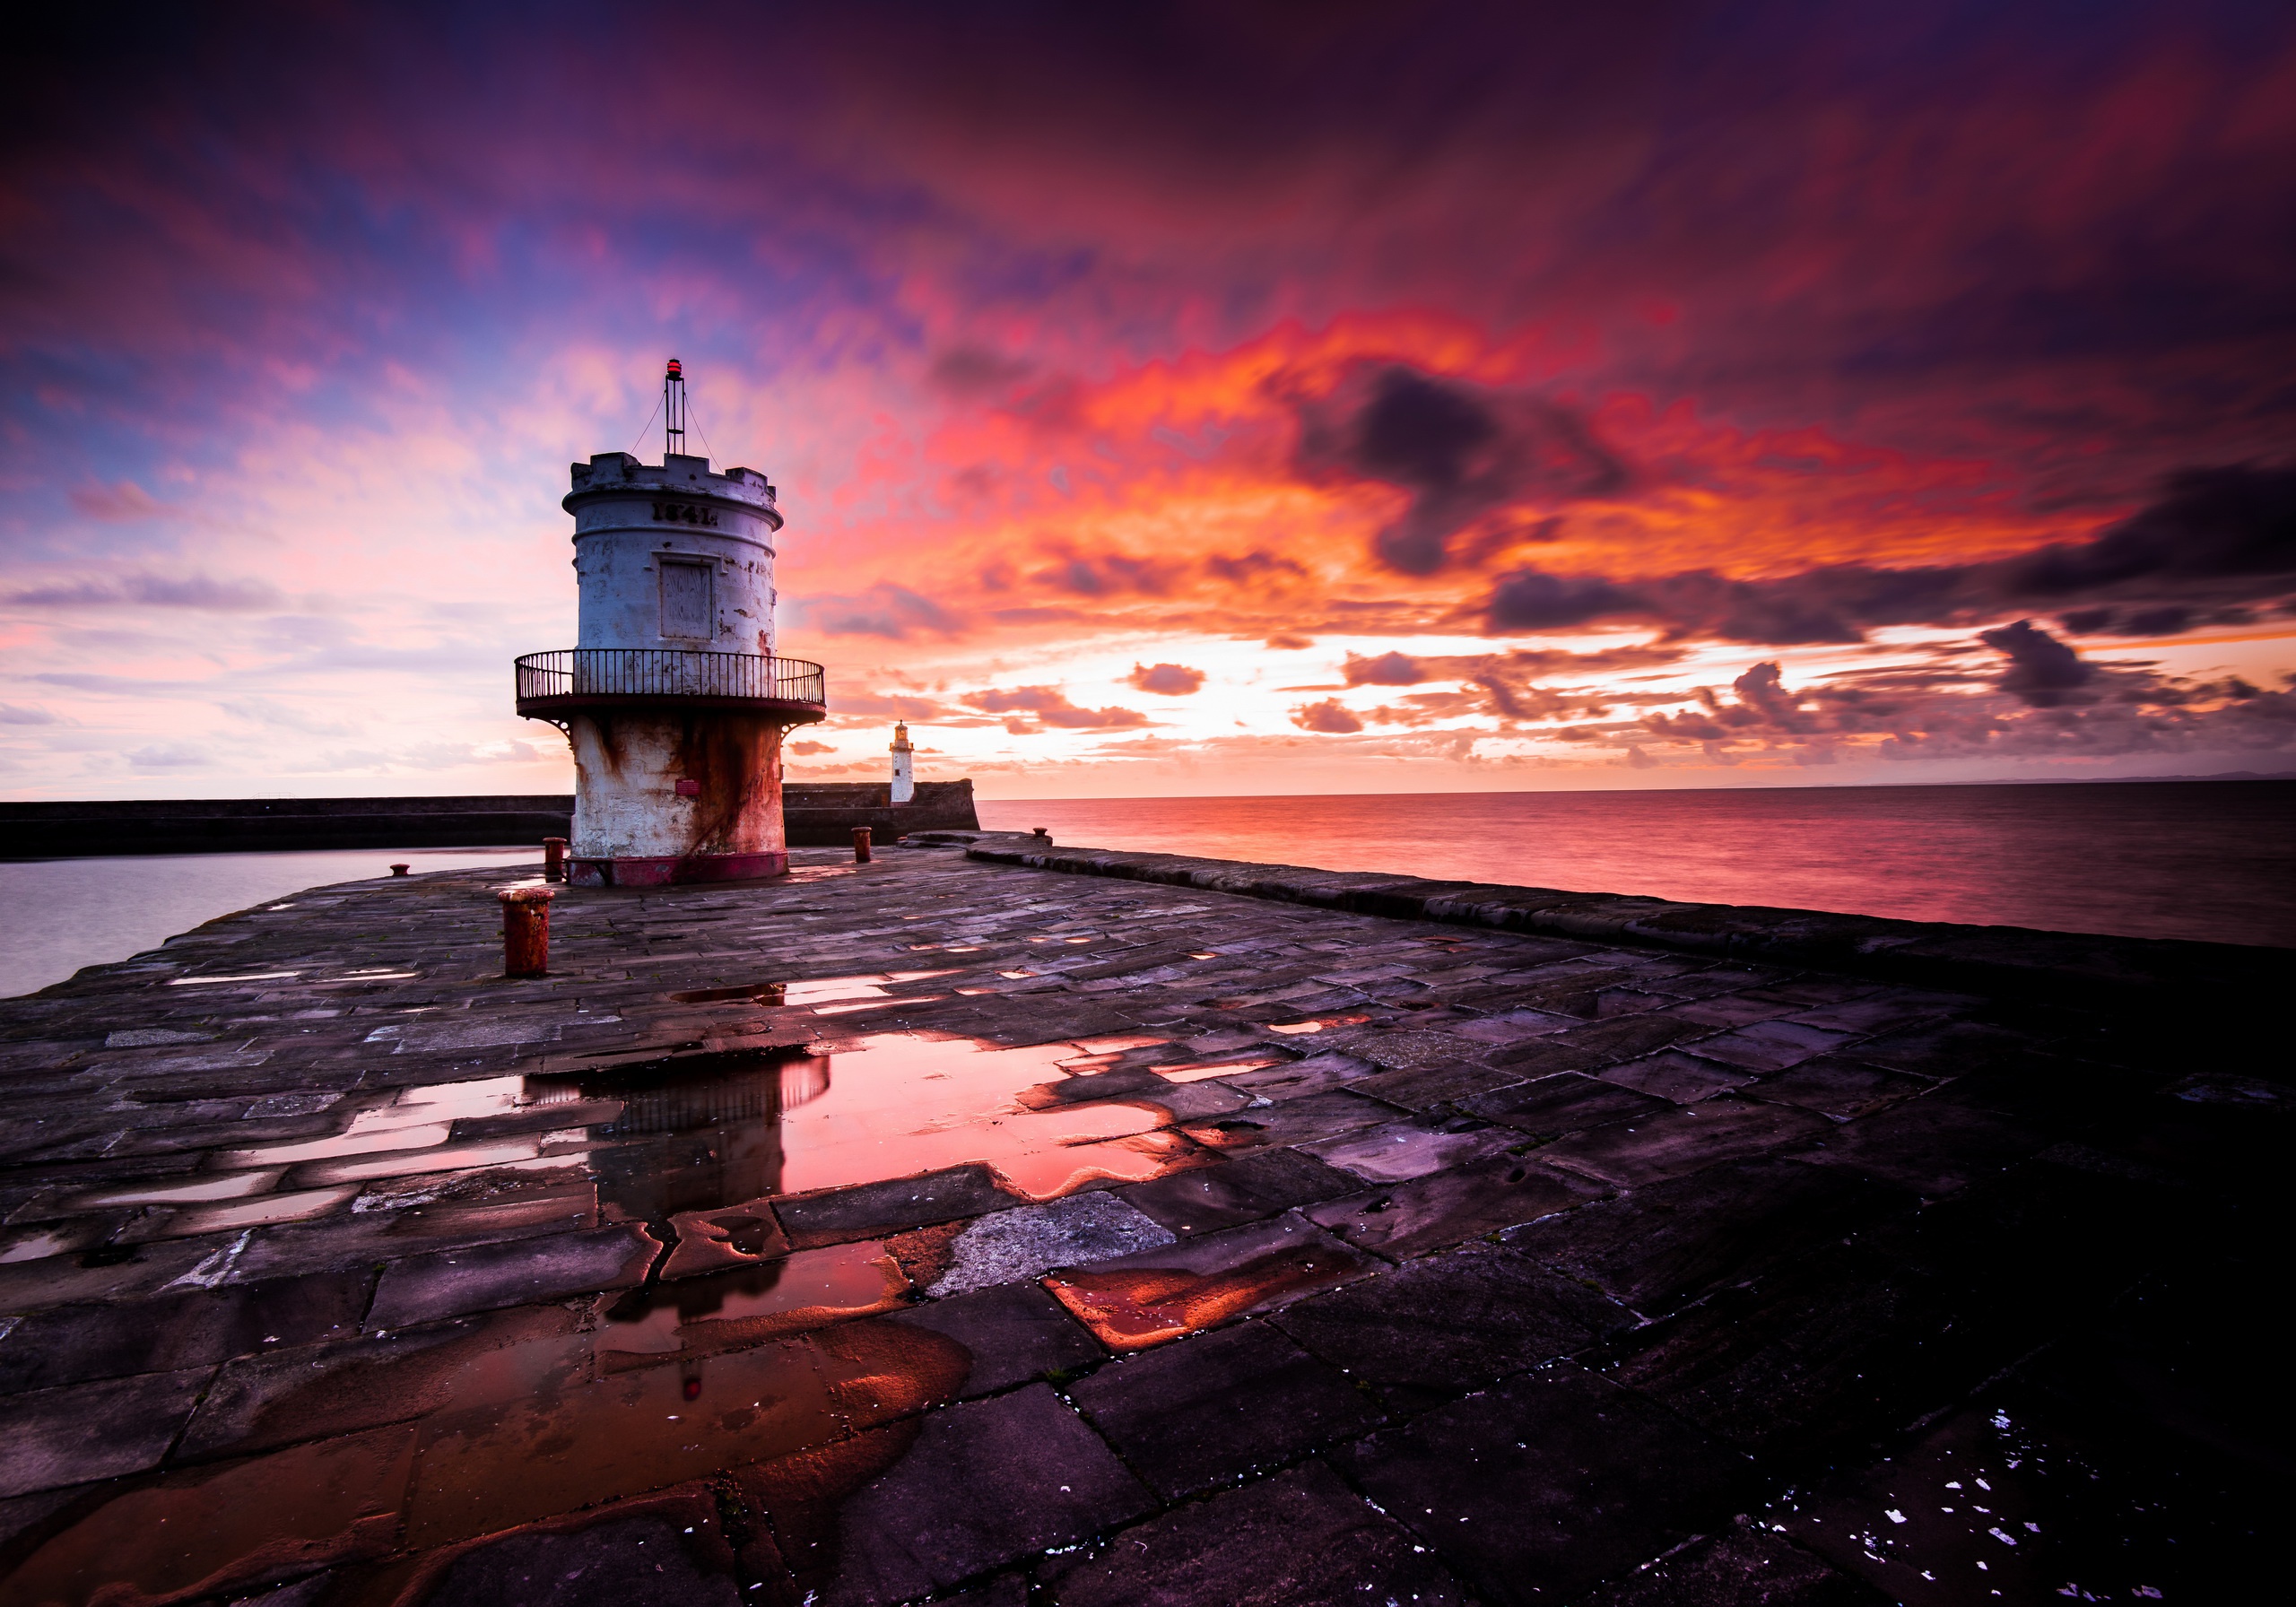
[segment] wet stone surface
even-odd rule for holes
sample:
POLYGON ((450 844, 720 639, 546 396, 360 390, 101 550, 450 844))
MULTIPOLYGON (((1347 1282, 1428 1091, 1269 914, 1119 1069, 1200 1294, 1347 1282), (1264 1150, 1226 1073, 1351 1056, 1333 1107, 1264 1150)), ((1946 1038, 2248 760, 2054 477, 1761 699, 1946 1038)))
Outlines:
MULTIPOLYGON (((2296 1101, 2222 1004, 2185 1008, 2173 986, 2097 990, 1907 981, 1904 955, 1977 940, 1909 928, 1820 964, 1662 948, 1653 904, 1257 866, 1079 874, 902 848, 859 868, 804 850, 789 879, 749 886, 560 891, 549 978, 501 979, 496 871, 315 889, 0 1009, 0 1600, 37 1603, 1681 1603, 2208 1599, 2257 1567, 2295 1420, 2265 1313, 2292 1222, 2278 1176, 2296 1101), (1352 911, 1392 911, 1484 910, 1482 925, 1352 911)), ((2031 936, 2034 951, 2113 974, 2198 975, 2156 944, 2125 966, 2091 941, 2031 936)))

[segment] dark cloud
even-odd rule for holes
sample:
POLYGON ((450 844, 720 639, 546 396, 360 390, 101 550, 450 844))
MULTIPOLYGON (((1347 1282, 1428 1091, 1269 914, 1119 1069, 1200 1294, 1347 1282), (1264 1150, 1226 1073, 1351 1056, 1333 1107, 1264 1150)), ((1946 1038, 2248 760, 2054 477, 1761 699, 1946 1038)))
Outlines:
POLYGON ((1357 733, 1363 729, 1363 721, 1353 712, 1335 699, 1326 699, 1320 702, 1297 707, 1292 712, 1292 723, 1301 729, 1320 734, 1342 734, 1357 733))
POLYGON ((1287 633, 1279 632, 1265 638, 1263 645, 1270 649, 1283 651, 1297 651, 1310 648, 1315 645, 1312 638, 1287 633))
POLYGON ((1488 629, 1494 634, 1535 630, 1567 630, 1613 615, 1638 612, 1638 598, 1630 591, 1596 578, 1560 577, 1526 569, 1501 578, 1493 589, 1487 608, 1488 629))
POLYGON ((808 756, 830 753, 836 751, 834 745, 801 740, 788 744, 785 751, 800 756, 808 756))
POLYGON ((1159 560, 1136 558, 1118 553, 1100 553, 1091 555, 1068 554, 1047 568, 1035 571, 1031 578, 1040 585, 1077 595, 1097 598, 1123 595, 1155 596, 1168 595, 1178 580, 1177 566, 1159 560))
MULTIPOLYGON (((1093 710, 1074 705, 1059 688, 1035 685, 1006 691, 991 691, 965 697, 962 700, 970 707, 990 714, 1005 715, 1026 713, 1047 725, 1076 730, 1127 729, 1149 725, 1148 717, 1138 711, 1116 706, 1093 710)), ((1008 730, 1014 723, 1007 720, 1008 730)))
MULTIPOLYGON (((1300 427, 1294 465, 1311 482, 1373 482, 1405 491, 1412 499, 1403 517, 1375 535, 1373 553, 1387 568, 1414 576, 1432 575, 1453 563, 1453 540, 1497 511, 1520 503, 1549 504, 1621 495, 1631 480, 1622 461, 1597 439, 1589 422, 1573 410, 1537 398, 1492 392, 1396 364, 1360 362, 1351 366, 1330 393, 1295 400, 1300 427)), ((1552 535, 1550 526, 1534 528, 1529 540, 1552 535)))
POLYGON ((1773 579, 1735 580, 1706 570, 1622 581, 1519 569, 1499 578, 1483 608, 1486 630, 1493 634, 1569 630, 1608 621, 1654 625, 1673 639, 1704 638, 1779 645, 1859 642, 1874 628, 1895 625, 1962 625, 2039 603, 2095 603, 2063 616, 2076 633, 2157 634, 2248 617, 2255 607, 2296 592, 2296 468, 2239 466, 2184 471, 2170 478, 2158 502, 2084 542, 2055 543, 2009 560, 1889 569, 1855 564, 1823 566, 1773 579))
POLYGON ((2092 666, 2081 660, 2073 648, 2034 627, 2030 621, 2021 620, 2006 626, 1979 633, 1979 639, 2005 656, 2009 662, 1998 686, 2035 708, 2053 708, 2066 701, 2068 694, 2086 683, 2093 673, 2092 666))
POLYGON ((2243 465, 2182 470, 2168 478, 2161 498, 2138 514, 2106 527, 2093 541, 2053 545, 2003 566, 2011 595, 2026 600, 2087 595, 2144 582, 2200 583, 2286 577, 2296 573, 2296 466, 2243 465))
POLYGON ((1305 566, 1295 560, 1257 549, 1234 556, 1213 554, 1204 560, 1208 574, 1233 585, 1266 584, 1308 579, 1309 572, 1305 566))
POLYGON ((1170 663, 1147 666, 1135 663, 1127 682, 1138 691, 1166 696, 1186 696, 1199 691, 1205 680, 1205 672, 1170 663))

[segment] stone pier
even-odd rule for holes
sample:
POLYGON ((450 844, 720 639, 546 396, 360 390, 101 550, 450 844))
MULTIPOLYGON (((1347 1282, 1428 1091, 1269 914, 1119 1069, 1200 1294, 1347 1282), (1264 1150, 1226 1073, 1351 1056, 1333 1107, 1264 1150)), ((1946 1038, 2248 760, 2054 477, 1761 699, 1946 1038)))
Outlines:
POLYGON ((2267 1012, 2296 971, 2291 952, 1961 928, 1068 849, 983 834, 973 845, 889 849, 865 866, 802 848, 775 882, 558 891, 548 977, 504 980, 497 890, 540 873, 468 872, 313 889, 0 1009, 0 1602, 595 1603, 1737 1603, 2242 1599, 2265 1577, 2292 1425, 2270 1304, 2287 1244, 2288 1058, 2267 1012))

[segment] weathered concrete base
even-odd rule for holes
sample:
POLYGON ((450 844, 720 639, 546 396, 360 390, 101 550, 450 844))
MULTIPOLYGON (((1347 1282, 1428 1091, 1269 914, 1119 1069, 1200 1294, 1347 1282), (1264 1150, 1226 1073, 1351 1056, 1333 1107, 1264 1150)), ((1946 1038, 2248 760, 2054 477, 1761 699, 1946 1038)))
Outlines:
POLYGON ((789 865, 787 851, 763 853, 598 858, 574 857, 570 863, 569 880, 573 885, 589 887, 650 887, 688 883, 752 881, 785 875, 789 865))
MULTIPOLYGON (((577 863, 610 861, 636 866, 644 863, 786 856, 779 752, 785 728, 776 717, 730 710, 666 708, 578 712, 568 724, 577 763, 578 788, 570 852, 577 863)), ((645 885, 702 878, 658 874, 645 885)))

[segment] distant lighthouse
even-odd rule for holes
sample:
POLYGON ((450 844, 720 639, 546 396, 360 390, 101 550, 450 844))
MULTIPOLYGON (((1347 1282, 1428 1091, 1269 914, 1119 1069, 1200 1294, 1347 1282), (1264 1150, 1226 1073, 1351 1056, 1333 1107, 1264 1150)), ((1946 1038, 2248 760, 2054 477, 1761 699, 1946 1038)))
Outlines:
POLYGON ((895 805, 910 804, 914 799, 913 751, 904 723, 897 721, 893 741, 889 749, 891 755, 891 803, 895 805))
POLYGON ((765 474, 744 467, 713 473, 708 458, 685 454, 686 398, 681 363, 670 360, 664 381, 665 455, 658 468, 619 451, 571 465, 571 490, 561 504, 572 515, 578 595, 578 647, 517 659, 517 712, 560 725, 572 746, 578 775, 569 875, 578 885, 644 885, 778 875, 788 868, 781 805, 780 744, 787 728, 825 717, 825 674, 819 665, 774 656, 774 541, 784 522, 765 474))

